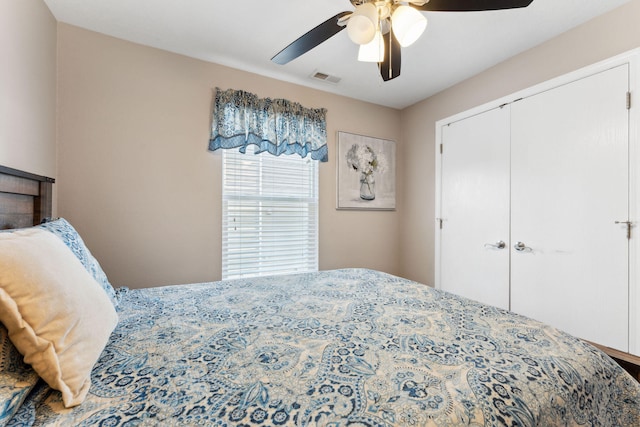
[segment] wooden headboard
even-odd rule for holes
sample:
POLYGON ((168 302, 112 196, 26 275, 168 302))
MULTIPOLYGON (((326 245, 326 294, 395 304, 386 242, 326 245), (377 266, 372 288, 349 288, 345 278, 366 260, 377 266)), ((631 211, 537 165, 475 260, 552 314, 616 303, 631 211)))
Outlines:
POLYGON ((52 216, 52 186, 55 181, 54 179, 6 167, 0 165, 0 229, 5 229, 26 227, 38 224, 44 219, 52 216))

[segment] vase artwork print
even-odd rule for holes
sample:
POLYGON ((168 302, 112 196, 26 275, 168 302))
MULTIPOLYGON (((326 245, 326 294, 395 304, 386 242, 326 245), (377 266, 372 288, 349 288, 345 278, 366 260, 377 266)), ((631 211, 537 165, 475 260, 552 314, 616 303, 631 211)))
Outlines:
POLYGON ((346 155, 346 159, 349 170, 359 174, 360 180, 360 198, 364 200, 375 200, 375 179, 374 172, 383 173, 386 168, 386 163, 385 158, 381 153, 377 153, 370 145, 360 144, 354 143, 348 151, 346 155))
POLYGON ((343 132, 338 132, 338 192, 337 209, 368 209, 391 210, 395 209, 395 142, 387 140, 343 132))

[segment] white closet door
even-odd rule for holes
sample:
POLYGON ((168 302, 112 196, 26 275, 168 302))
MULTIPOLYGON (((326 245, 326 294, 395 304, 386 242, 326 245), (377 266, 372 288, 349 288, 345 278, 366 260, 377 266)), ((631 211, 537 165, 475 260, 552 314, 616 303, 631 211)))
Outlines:
POLYGON ((442 131, 443 152, 441 158, 441 211, 442 225, 440 240, 440 288, 484 303, 508 309, 509 303, 509 107, 492 110, 445 126, 442 131), (504 247, 498 245, 502 240, 504 247))
POLYGON ((531 97, 512 103, 512 182, 511 309, 562 329, 576 336, 624 351, 628 351, 628 245, 626 225, 614 222, 628 220, 628 114, 625 98, 628 87, 628 65, 623 65, 531 97), (513 249, 520 241, 527 247, 521 251, 513 249))

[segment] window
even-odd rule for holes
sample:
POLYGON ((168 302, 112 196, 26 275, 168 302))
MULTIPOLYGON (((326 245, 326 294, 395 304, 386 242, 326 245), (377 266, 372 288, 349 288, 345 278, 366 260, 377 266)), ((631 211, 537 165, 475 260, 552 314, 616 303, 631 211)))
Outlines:
POLYGON ((223 218, 222 279, 228 279, 286 273, 318 271, 318 162, 295 155, 275 156, 266 152, 255 155, 255 145, 249 145, 244 155, 236 150, 223 150, 223 218))

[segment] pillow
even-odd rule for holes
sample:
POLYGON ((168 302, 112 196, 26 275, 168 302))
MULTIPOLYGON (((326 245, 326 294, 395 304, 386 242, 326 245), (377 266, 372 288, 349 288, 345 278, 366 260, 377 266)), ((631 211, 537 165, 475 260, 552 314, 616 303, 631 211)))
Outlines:
POLYGON ((31 228, 8 233, 0 233, 0 321, 6 326, 11 340, 30 365, 48 385, 61 392, 65 408, 80 404, 85 398, 90 386, 90 374, 118 320, 114 307, 103 290, 64 243, 50 232, 37 228, 31 228))
POLYGON ((58 219, 38 225, 37 227, 50 231, 61 239, 71 250, 80 261, 85 268, 94 278, 100 285, 107 294, 114 306, 117 307, 118 301, 114 289, 108 280, 106 275, 97 261, 86 246, 83 240, 71 224, 63 218, 58 219))
POLYGON ((36 372, 28 365, 23 362, 22 357, 10 340, 6 328, 0 324, 0 426, 5 426, 20 407, 27 396, 36 384, 39 378, 36 372))

